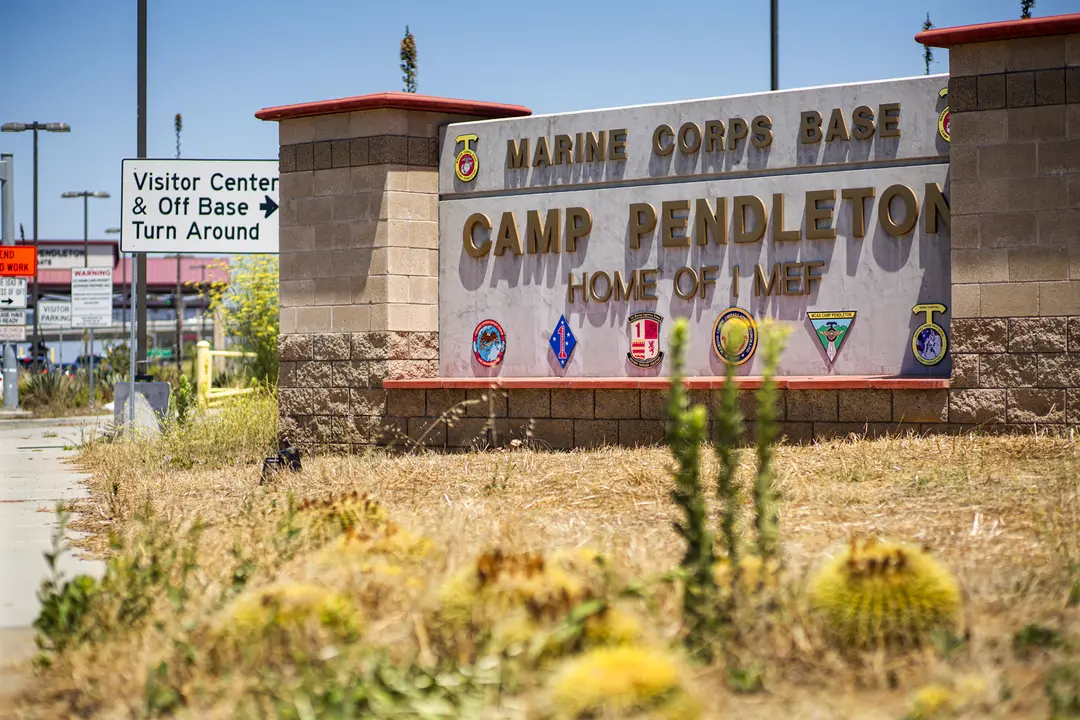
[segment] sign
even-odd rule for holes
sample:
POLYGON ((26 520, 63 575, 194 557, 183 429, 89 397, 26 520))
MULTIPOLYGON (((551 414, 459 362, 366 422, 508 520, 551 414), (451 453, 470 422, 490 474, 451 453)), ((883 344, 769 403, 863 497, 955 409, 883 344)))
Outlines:
POLYGON ((78 328, 108 327, 112 321, 113 291, 113 272, 111 268, 73 268, 71 272, 71 326, 78 328))
POLYGON ((0 277, 0 309, 25 309, 27 305, 27 294, 26 290, 28 281, 24 278, 18 278, 0 277))
MULTIPOLYGON (((939 93, 948 78, 939 75, 603 110, 450 124, 440 151, 439 250, 439 376, 488 376, 475 362, 469 340, 478 321, 495 316, 512 335, 497 373, 502 377, 640 377, 669 375, 673 364, 662 360, 675 319, 689 323, 684 370, 690 376, 723 376, 728 363, 739 363, 739 374, 760 375, 763 359, 753 327, 777 320, 793 328, 777 374, 791 376, 854 375, 950 376, 951 359, 935 342, 917 356, 910 341, 920 322, 910 308, 931 303, 950 306, 949 145, 938 125, 949 99, 939 93), (548 356, 550 330, 563 316, 579 343, 574 361, 563 369, 548 356), (843 312, 859 317, 859 329, 849 335, 840 321, 809 331, 819 314, 843 312), (742 344, 731 354, 724 350, 724 333, 742 344)), ((935 316, 943 340, 949 329, 949 313, 935 316)))
POLYGON ((33 277, 37 271, 37 257, 34 246, 0 246, 0 277, 33 277))
POLYGON ((171 348, 149 348, 147 351, 147 356, 153 358, 167 359, 172 358, 173 352, 171 348))
POLYGON ((88 259, 84 261, 85 256, 83 243, 58 244, 51 243, 38 245, 38 264, 41 269, 68 269, 85 267, 114 267, 115 259, 112 245, 88 245, 89 252, 88 259))
POLYGON ((24 342, 26 339, 26 329, 25 312, 22 310, 6 310, 0 309, 0 341, 9 342, 24 342))
POLYGON ((71 326, 72 317, 71 310, 71 303, 66 301, 39 301, 37 308, 39 315, 39 325, 44 326, 67 328, 71 326))
POLYGON ((277 160, 165 160, 125 159, 122 163, 121 249, 125 252, 208 253, 248 254, 255 253, 278 254, 278 204, 279 192, 277 160))

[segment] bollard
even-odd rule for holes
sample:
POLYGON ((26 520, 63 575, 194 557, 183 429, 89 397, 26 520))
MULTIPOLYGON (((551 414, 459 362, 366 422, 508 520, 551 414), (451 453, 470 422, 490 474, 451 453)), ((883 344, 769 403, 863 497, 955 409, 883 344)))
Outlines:
POLYGON ((208 341, 202 340, 196 344, 196 359, 195 368, 196 390, 199 405, 203 408, 207 407, 209 400, 209 393, 212 381, 211 370, 211 349, 208 341))

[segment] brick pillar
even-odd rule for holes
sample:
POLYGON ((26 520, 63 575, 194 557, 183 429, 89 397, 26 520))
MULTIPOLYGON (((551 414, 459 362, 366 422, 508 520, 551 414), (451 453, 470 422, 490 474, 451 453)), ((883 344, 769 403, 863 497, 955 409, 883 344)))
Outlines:
POLYGON ((406 418, 425 412, 408 393, 389 395, 381 386, 385 378, 435 377, 438 366, 438 173, 440 136, 448 122, 530 114, 527 108, 396 93, 381 94, 264 109, 255 116, 280 122, 280 359, 279 394, 281 430, 303 447, 344 450, 394 442, 407 432, 406 418))
POLYGON ((953 371, 949 402, 949 423, 1057 426, 1080 423, 1080 14, 932 31, 918 36, 920 42, 950 49, 949 103, 951 116, 952 299, 951 344, 953 371))

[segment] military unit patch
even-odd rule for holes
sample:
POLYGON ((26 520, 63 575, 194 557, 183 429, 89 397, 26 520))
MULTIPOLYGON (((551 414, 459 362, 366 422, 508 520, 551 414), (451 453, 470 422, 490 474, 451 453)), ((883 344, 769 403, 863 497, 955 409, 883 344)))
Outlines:
POLYGON ((474 356, 478 363, 486 367, 490 367, 499 364, 503 359, 506 348, 506 340, 504 331, 499 323, 489 318, 480 322, 475 328, 472 345, 474 356))
POLYGON ((912 337, 912 350, 915 357, 922 365, 932 366, 938 364, 944 359, 948 344, 946 333, 942 327, 933 322, 935 312, 942 313, 946 312, 946 306, 941 304, 920 304, 913 308, 912 313, 924 313, 926 321, 916 329, 912 337))
POLYGON ((564 316, 561 316, 549 340, 549 344, 561 368, 565 368, 570 358, 577 343, 576 338, 572 332, 570 327, 564 316))
POLYGON ((757 327, 752 315, 738 307, 732 307, 722 312, 714 323, 713 334, 713 349, 717 356, 726 363, 732 365, 741 365, 748 361, 755 352, 758 341, 757 327))
POLYGON ((807 316, 810 321, 831 365, 834 361, 849 333, 856 316, 856 311, 822 311, 820 312, 807 312, 807 316))
POLYGON ((653 312, 638 312, 629 317, 631 343, 627 358, 635 366, 644 368, 653 367, 659 364, 663 358, 663 353, 660 349, 659 334, 663 317, 653 312))

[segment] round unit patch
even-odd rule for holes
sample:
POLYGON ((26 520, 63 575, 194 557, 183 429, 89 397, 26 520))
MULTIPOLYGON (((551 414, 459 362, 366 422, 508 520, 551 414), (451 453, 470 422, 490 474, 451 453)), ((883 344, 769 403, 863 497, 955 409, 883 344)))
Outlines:
POLYGON ((740 365, 748 361, 755 352, 758 340, 756 323, 749 313, 739 307, 732 307, 722 312, 715 322, 713 333, 713 348, 718 358, 730 365, 740 365), (729 353, 726 349, 730 345, 734 346, 733 352, 729 353))
POLYGON ((925 323, 915 330, 912 340, 912 350, 917 360, 921 363, 928 366, 936 365, 944 358, 947 347, 947 337, 942 327, 932 323, 925 323))
POLYGON ((464 149, 457 155, 455 163, 455 171, 457 176, 461 181, 466 182, 472 181, 476 177, 479 167, 478 157, 475 152, 470 149, 464 149))
POLYGON ((502 360, 505 353, 506 343, 504 331, 500 324, 493 320, 487 319, 480 322, 475 328, 472 346, 475 358, 482 366, 489 367, 499 364, 502 360))

